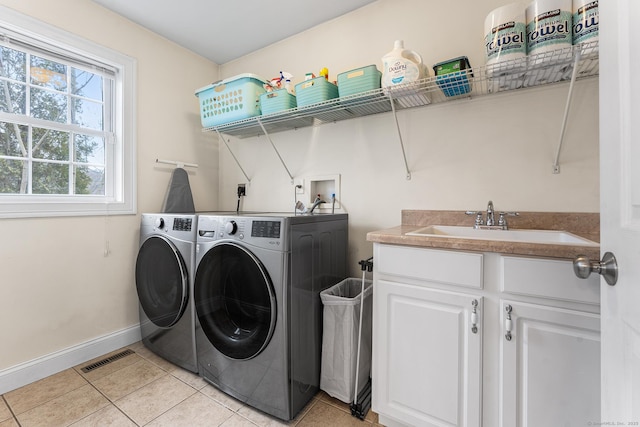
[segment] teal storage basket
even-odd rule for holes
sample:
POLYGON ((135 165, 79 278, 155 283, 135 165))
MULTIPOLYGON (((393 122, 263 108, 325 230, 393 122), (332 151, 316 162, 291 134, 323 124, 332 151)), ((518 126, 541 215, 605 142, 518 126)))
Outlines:
POLYGON ((260 115, 260 96, 266 92, 264 86, 267 82, 256 75, 250 74, 241 74, 212 84, 199 89, 195 93, 199 100, 202 127, 211 127, 260 115))
POLYGON ((297 106, 302 107, 326 101, 338 97, 338 87, 334 84, 327 81, 325 77, 321 76, 300 83, 295 85, 295 89, 297 98, 297 106))
POLYGON ((296 96, 292 95, 285 89, 281 89, 265 93, 260 96, 260 102, 262 115, 272 114, 297 107, 296 96))
POLYGON ((381 88, 381 77, 382 73, 377 69, 375 65, 368 65, 370 66, 363 67, 339 74, 337 78, 339 95, 340 97, 344 97, 361 93, 381 88))

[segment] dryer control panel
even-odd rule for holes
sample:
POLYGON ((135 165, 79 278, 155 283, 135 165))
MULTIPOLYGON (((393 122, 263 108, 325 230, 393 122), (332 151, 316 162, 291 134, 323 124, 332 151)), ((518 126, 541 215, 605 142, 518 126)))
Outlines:
POLYGON ((269 217, 270 218, 251 216, 240 216, 200 215, 198 222, 198 242, 202 243, 223 240, 229 240, 242 241, 244 244, 267 248, 275 248, 282 249, 284 246, 285 233, 284 226, 284 219, 269 217))
POLYGON ((192 229, 192 225, 193 221, 192 218, 184 217, 175 217, 173 220, 173 230, 178 231, 191 231, 192 229))
POLYGON ((279 239, 281 235, 281 221, 257 220, 252 220, 251 235, 252 237, 273 238, 279 239))
POLYGON ((141 217, 141 234, 158 234, 170 236, 180 239, 195 242, 196 238, 197 216, 194 214, 149 213, 143 213, 141 217))

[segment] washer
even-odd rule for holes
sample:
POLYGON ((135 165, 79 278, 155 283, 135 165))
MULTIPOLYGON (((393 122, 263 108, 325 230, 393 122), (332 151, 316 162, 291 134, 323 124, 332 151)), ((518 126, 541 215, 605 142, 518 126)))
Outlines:
POLYGON ((142 340, 145 346, 158 355, 183 368, 194 372, 198 371, 196 358, 195 339, 195 310, 193 302, 193 282, 195 274, 195 250, 197 230, 197 216, 193 214, 176 214, 160 213, 158 214, 142 214, 140 233, 140 245, 136 263, 136 287, 139 300, 139 309, 142 340))
POLYGON ((269 213, 240 215, 199 215, 196 254, 197 271, 194 287, 194 300, 196 308, 196 333, 199 373, 206 380, 224 392, 266 413, 285 420, 293 419, 319 389, 322 331, 322 306, 319 292, 346 278, 347 272, 348 214, 324 214, 304 216, 269 213))

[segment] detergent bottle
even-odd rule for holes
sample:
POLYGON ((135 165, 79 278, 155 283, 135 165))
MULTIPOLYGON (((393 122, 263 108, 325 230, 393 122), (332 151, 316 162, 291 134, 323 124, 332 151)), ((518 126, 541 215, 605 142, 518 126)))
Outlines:
POLYGON ((425 68, 423 64, 421 56, 417 53, 410 50, 404 49, 404 44, 402 40, 396 40, 394 44, 394 49, 382 57, 383 69, 382 79, 381 83, 383 88, 414 82, 425 77, 425 68))

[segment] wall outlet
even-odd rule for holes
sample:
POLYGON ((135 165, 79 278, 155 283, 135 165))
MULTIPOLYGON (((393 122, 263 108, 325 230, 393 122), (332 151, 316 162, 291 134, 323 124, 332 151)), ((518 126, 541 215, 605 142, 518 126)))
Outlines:
POLYGON ((245 196, 246 196, 246 184, 238 184, 237 189, 237 193, 238 197, 245 196))
POLYGON ((295 187, 295 193, 298 194, 305 194, 304 179, 297 179, 294 181, 295 187))

